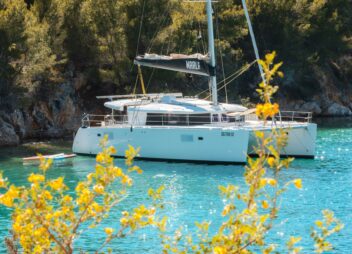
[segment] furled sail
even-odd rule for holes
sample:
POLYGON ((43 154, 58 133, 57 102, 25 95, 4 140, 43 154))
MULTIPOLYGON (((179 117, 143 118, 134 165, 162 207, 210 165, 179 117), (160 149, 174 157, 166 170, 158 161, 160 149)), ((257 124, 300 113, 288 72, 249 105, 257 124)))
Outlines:
POLYGON ((133 62, 137 65, 146 66, 156 68, 188 73, 206 76, 214 76, 214 69, 209 64, 209 58, 207 55, 197 54, 190 55, 176 54, 172 54, 168 56, 153 54, 146 54, 142 56, 137 56, 133 62))

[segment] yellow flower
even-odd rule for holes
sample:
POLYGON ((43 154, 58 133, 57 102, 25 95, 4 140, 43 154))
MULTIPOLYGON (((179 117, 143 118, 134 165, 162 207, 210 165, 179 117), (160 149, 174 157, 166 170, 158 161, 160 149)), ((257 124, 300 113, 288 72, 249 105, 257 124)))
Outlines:
POLYGON ((33 173, 28 177, 28 181, 32 183, 35 183, 44 182, 45 178, 43 175, 37 174, 33 174, 33 173))
POLYGON ((8 207, 12 207, 13 205, 13 200, 14 202, 13 198, 12 198, 9 196, 5 194, 3 195, 1 195, 0 198, 0 204, 4 205, 8 207))
POLYGON ((87 180, 90 181, 92 181, 94 174, 93 173, 89 173, 87 176, 87 180))
POLYGON ((92 206, 95 211, 96 212, 101 213, 103 210, 103 206, 101 206, 97 203, 95 201, 92 205, 92 206))
POLYGON ((277 103, 273 104, 269 103, 264 103, 266 104, 258 104, 256 107, 256 115, 260 117, 266 118, 275 116, 279 111, 279 106, 277 103))
POLYGON ((82 191, 85 187, 85 184, 83 182, 79 182, 76 187, 75 190, 78 192, 82 191))
POLYGON ((112 146, 108 149, 110 149, 110 153, 112 154, 116 154, 117 153, 116 149, 112 146))
POLYGON ((80 205, 88 204, 86 203, 89 202, 90 199, 92 194, 88 189, 83 189, 80 194, 77 198, 77 203, 80 205))
POLYGON ((39 168, 44 172, 48 170, 51 166, 53 162, 53 159, 51 158, 47 159, 41 156, 43 155, 39 154, 37 155, 40 156, 40 164, 39 168))
POLYGON ((129 171, 135 171, 139 174, 142 174, 143 172, 143 171, 140 167, 136 166, 132 166, 134 167, 129 168, 129 171))
POLYGON ((50 182, 49 181, 49 186, 54 190, 59 191, 57 190, 62 190, 65 186, 65 184, 63 182, 64 178, 62 177, 61 177, 57 178, 57 179, 50 182))
POLYGON ((120 222, 122 226, 127 226, 128 222, 128 219, 124 217, 120 219, 120 222))
POLYGON ((273 111, 274 115, 278 113, 279 113, 279 105, 276 103, 274 103, 273 106, 273 111))
POLYGON ((296 179, 292 181, 294 182, 293 183, 297 189, 302 189, 302 180, 300 179, 296 179))
POLYGON ((225 216, 230 212, 232 207, 231 206, 230 204, 227 204, 224 208, 221 215, 224 216, 225 216))
POLYGON ((114 230, 112 228, 108 227, 104 229, 104 230, 107 235, 111 235, 112 234, 114 230))
POLYGON ((131 166, 132 164, 133 159, 137 156, 138 156, 139 151, 140 149, 138 148, 136 149, 130 145, 129 144, 129 149, 125 151, 125 155, 126 159, 125 161, 126 165, 131 166))
POLYGON ((33 251, 33 253, 38 254, 43 253, 43 250, 41 246, 40 245, 36 245, 33 251))
POLYGON ((4 179, 2 174, 0 171, 0 188, 6 188, 7 184, 7 179, 6 178, 4 179))
POLYGON ((270 179, 266 179, 268 184, 272 186, 274 186, 278 183, 277 182, 275 179, 269 178, 270 179))
POLYGON ((263 105, 261 104, 257 104, 256 107, 256 115, 260 117, 262 113, 263 107, 263 105))
POLYGON ((267 180, 265 178, 261 178, 260 181, 260 185, 261 187, 265 187, 267 183, 267 180))
POLYGON ((265 200, 263 200, 261 204, 263 205, 261 206, 265 209, 268 209, 269 207, 269 203, 265 200))
POLYGON ((104 155, 101 153, 99 153, 96 157, 96 161, 100 163, 103 163, 104 161, 104 155))
POLYGON ((53 200, 51 199, 53 198, 50 192, 45 190, 45 192, 44 190, 41 196, 42 197, 45 199, 49 200, 53 200))
POLYGON ((131 186, 132 184, 132 179, 127 176, 128 175, 123 175, 121 181, 122 184, 128 184, 126 185, 131 186))
POLYGON ((221 246, 216 246, 214 249, 213 253, 216 254, 226 254, 227 252, 226 248, 221 246))
POLYGON ((324 227, 323 226, 323 222, 319 220, 315 221, 315 224, 320 228, 324 227))
POLYGON ((0 204, 2 204, 8 207, 12 207, 14 203, 14 199, 18 198, 19 196, 19 191, 16 187, 12 185, 6 193, 0 196, 0 204))
POLYGON ((274 167, 274 166, 276 162, 275 158, 273 157, 269 157, 267 160, 267 162, 270 167, 274 167))
POLYGON ((116 177, 119 177, 123 175, 122 169, 118 167, 113 167, 110 172, 111 172, 112 175, 116 177))
POLYGON ((103 186, 99 184, 98 184, 94 186, 93 189, 96 193, 101 195, 102 194, 104 193, 104 186, 103 186))

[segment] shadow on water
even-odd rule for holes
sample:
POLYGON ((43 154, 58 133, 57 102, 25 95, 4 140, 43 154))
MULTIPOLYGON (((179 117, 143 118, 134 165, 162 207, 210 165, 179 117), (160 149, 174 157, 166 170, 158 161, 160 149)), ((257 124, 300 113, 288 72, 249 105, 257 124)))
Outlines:
POLYGON ((320 118, 315 118, 314 117, 313 122, 318 124, 318 128, 352 128, 352 117, 318 117, 320 118))

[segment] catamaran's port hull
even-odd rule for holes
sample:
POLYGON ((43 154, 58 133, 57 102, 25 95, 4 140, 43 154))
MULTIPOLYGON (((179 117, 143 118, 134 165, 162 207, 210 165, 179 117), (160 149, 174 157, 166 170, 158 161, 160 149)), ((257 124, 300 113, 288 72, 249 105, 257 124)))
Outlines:
POLYGON ((95 155, 101 151, 101 147, 98 146, 99 142, 105 134, 109 136, 109 145, 113 145, 117 150, 116 156, 123 156, 126 149, 131 145, 136 148, 140 147, 140 158, 152 160, 164 160, 185 161, 198 162, 221 163, 245 163, 248 149, 249 134, 248 130, 238 128, 234 129, 228 128, 190 128, 174 127, 170 128, 166 127, 127 127, 96 127, 80 128, 75 137, 73 145, 73 152, 80 154, 95 155))
MULTIPOLYGON (((288 135, 287 146, 279 152, 282 157, 288 156, 300 158, 314 158, 315 154, 316 144, 317 128, 317 124, 312 123, 305 124, 287 127, 280 127, 283 131, 287 132, 288 135)), ((255 131, 263 131, 265 134, 265 136, 269 136, 272 130, 272 129, 261 128, 259 127, 250 132, 249 140, 248 153, 250 155, 255 155, 253 147, 257 147, 257 140, 255 135, 255 131)))
MULTIPOLYGON (((255 135, 255 131, 264 131, 265 135, 269 135, 272 129, 265 128, 260 126, 247 128, 238 129, 225 128, 184 128, 180 127, 176 128, 160 127, 94 127, 80 128, 75 137, 73 147, 73 152, 78 154, 95 155, 101 151, 101 147, 98 144, 104 135, 109 135, 109 144, 114 146, 118 152, 115 156, 119 157, 123 157, 125 149, 128 149, 128 145, 141 148, 139 159, 159 161, 173 161, 233 164, 246 162, 246 155, 255 156, 253 148, 257 143, 255 135)), ((288 142, 286 147, 281 152, 281 156, 289 156, 301 158, 314 158, 315 152, 315 143, 317 131, 317 124, 307 123, 309 124, 281 128, 288 133, 288 142)))

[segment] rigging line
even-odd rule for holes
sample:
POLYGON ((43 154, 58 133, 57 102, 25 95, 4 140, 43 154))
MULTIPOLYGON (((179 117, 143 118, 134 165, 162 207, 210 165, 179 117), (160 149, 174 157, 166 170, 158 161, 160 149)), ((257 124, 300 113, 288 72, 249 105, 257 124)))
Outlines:
POLYGON ((156 39, 158 33, 161 27, 165 22, 169 16, 167 15, 166 15, 168 10, 169 12, 170 8, 170 3, 169 1, 167 5, 162 19, 160 19, 160 21, 153 35, 149 45, 147 49, 147 51, 149 54, 152 49, 154 42, 156 39))
MULTIPOLYGON (((248 66, 248 68, 253 65, 256 61, 253 61, 251 64, 243 66, 241 69, 237 70, 229 76, 222 80, 218 82, 218 84, 225 83, 225 81, 231 78, 239 73, 248 66)), ((209 91, 209 89, 205 89, 205 90, 197 94, 196 96, 198 96, 204 93, 209 91)))
MULTIPOLYGON (((247 68, 242 68, 240 72, 234 77, 224 85, 219 88, 218 87, 218 91, 219 91, 225 87, 240 76, 248 70, 252 65, 247 65, 249 66, 244 66, 247 68)), ((210 95, 205 98, 206 99, 207 99, 211 96, 210 95)))
POLYGON ((147 52, 150 53, 153 47, 160 29, 167 19, 166 15, 164 13, 164 16, 160 21, 157 27, 157 28, 154 33, 149 45, 147 49, 147 52))
MULTIPOLYGON (((135 53, 136 57, 138 55, 140 40, 142 28, 144 16, 144 13, 146 0, 144 0, 143 3, 142 11, 141 16, 139 30, 136 49, 136 55, 135 53)), ((130 70, 131 73, 134 66, 134 63, 132 62, 130 70)))
MULTIPOLYGON (((220 35, 219 28, 218 15, 215 15, 216 19, 216 29, 218 40, 218 47, 220 56, 222 72, 223 78, 225 85, 225 97, 226 103, 228 103, 228 99, 227 84, 225 78, 224 62, 223 61, 222 51, 220 43, 220 35)), ((217 12, 217 7, 214 8, 215 12, 217 12)))
POLYGON ((201 39, 202 51, 203 55, 207 54, 206 53, 206 48, 205 44, 202 30, 200 21, 198 19, 198 24, 199 32, 200 32, 199 36, 201 36, 200 41, 201 39))
POLYGON ((139 77, 138 74, 137 74, 134 86, 132 94, 134 94, 132 95, 136 94, 136 91, 139 77))
POLYGON ((142 10, 140 23, 138 36, 137 43, 136 52, 136 56, 138 55, 139 45, 141 34, 143 23, 144 16, 145 6, 146 0, 144 0, 143 3, 143 5, 142 10))
POLYGON ((153 68, 152 71, 152 73, 151 73, 149 78, 148 81, 146 89, 147 89, 148 91, 149 87, 150 84, 155 71, 155 68, 153 68))
MULTIPOLYGON (((238 70, 237 70, 233 73, 224 79, 218 82, 217 84, 220 84, 226 82, 226 80, 227 80, 237 75, 243 71, 244 70, 250 69, 248 68, 251 67, 255 62, 256 64, 256 60, 253 61, 253 62, 247 65, 245 65, 238 70)), ((204 93, 209 91, 209 89, 206 89, 204 90, 200 93, 195 96, 198 96, 204 93)), ((231 81, 233 81, 232 79, 231 81)), ((228 81, 227 83, 229 83, 228 81)))
POLYGON ((219 90, 225 87, 230 83, 236 79, 249 69, 249 67, 244 69, 234 77, 224 85, 219 88, 219 90))
MULTIPOLYGON (((260 58, 256 41, 250 18, 249 16, 248 9, 246 4, 246 0, 242 0, 242 3, 245 15, 248 25, 250 35, 252 42, 253 47, 255 54, 256 60, 259 61, 260 59, 260 58)), ((260 74, 264 84, 266 83, 266 82, 263 69, 259 63, 258 61, 258 66, 260 74)))
POLYGON ((243 66, 238 70, 236 71, 232 74, 227 77, 223 80, 217 83, 220 84, 226 81, 236 75, 244 69, 246 69, 250 67, 258 61, 256 60, 255 60, 253 61, 249 64, 247 64, 243 66))

